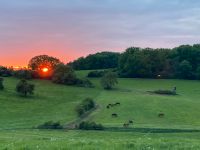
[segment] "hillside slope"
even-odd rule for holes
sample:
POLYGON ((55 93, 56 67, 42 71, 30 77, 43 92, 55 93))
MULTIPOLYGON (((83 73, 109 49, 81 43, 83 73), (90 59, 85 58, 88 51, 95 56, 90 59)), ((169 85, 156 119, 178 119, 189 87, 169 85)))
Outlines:
POLYGON ((0 91, 0 129, 25 128, 31 128, 46 121, 61 121, 61 123, 67 123, 77 118, 74 109, 77 104, 85 98, 90 97, 94 98, 99 106, 99 109, 93 113, 91 119, 106 126, 113 127, 122 127, 123 123, 129 120, 133 120, 134 124, 133 127, 167 128, 189 128, 187 129, 199 128, 200 124, 200 118, 198 120, 200 103, 198 99, 200 96, 200 92, 199 88, 200 84, 198 81, 172 80, 158 80, 136 79, 119 79, 119 85, 113 91, 106 91, 101 88, 98 79, 92 79, 92 81, 96 87, 94 88, 83 88, 66 86, 53 84, 49 81, 39 80, 32 80, 36 86, 35 96, 28 98, 22 98, 17 95, 15 91, 15 86, 18 79, 10 78, 6 78, 4 83, 6 88, 5 91, 0 91), (147 91, 161 89, 170 89, 176 85, 178 95, 174 96, 158 95, 148 93, 147 91), (115 106, 109 109, 105 108, 109 104, 115 103, 120 102, 120 106, 115 106), (165 114, 164 118, 159 118, 158 115, 161 112, 165 114), (113 113, 117 113, 119 117, 114 118, 110 115, 113 113))

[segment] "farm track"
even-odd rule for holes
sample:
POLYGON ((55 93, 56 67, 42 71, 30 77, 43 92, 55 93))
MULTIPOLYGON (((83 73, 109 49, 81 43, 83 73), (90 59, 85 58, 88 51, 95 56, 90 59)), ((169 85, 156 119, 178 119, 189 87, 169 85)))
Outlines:
POLYGON ((100 106, 96 105, 94 108, 84 114, 80 117, 76 119, 75 120, 68 123, 64 125, 64 129, 75 129, 76 125, 82 122, 83 121, 90 120, 92 118, 91 114, 96 110, 100 108, 100 106))

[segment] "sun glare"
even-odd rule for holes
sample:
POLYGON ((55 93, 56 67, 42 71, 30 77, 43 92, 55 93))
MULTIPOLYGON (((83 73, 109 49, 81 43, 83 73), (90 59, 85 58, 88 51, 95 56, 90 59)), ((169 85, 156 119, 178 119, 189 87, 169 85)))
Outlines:
POLYGON ((48 68, 44 68, 41 70, 45 73, 49 71, 49 69, 48 68))

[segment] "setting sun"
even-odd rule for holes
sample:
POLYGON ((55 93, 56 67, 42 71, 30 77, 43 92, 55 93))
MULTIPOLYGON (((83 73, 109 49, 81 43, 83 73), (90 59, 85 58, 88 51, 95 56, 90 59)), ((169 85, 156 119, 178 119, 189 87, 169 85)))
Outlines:
POLYGON ((43 68, 42 71, 46 73, 47 72, 50 70, 47 68, 43 68))

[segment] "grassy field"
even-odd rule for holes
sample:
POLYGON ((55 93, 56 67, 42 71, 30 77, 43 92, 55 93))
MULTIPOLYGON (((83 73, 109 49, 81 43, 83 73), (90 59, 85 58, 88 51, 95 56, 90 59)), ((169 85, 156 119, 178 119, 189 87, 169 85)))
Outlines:
POLYGON ((66 150, 70 149, 75 150, 73 149, 84 150, 111 150, 136 149, 140 150, 171 149, 184 149, 195 150, 193 149, 200 150, 199 140, 199 136, 200 137, 198 133, 176 133, 172 134, 168 133, 164 134, 158 133, 154 134, 148 133, 122 132, 117 132, 95 131, 97 132, 91 131, 45 131, 29 130, 25 130, 21 131, 17 130, 18 131, 0 131, 0 145, 1 149, 14 149, 27 150, 31 149, 36 150, 41 149, 39 150, 44 150, 48 149, 53 150, 57 149, 66 150))
MULTIPOLYGON (((31 81, 36 85, 35 95, 27 99, 19 97, 15 91, 15 86, 18 80, 13 78, 5 78, 4 84, 6 88, 5 91, 0 91, 0 149, 42 149, 114 149, 190 149, 200 149, 200 118, 200 103, 199 99, 200 95, 200 84, 198 81, 178 80, 163 80, 141 79, 119 79, 119 84, 113 91, 106 91, 102 89, 99 83, 99 79, 91 79, 96 88, 84 88, 52 84, 51 82, 43 80, 35 80, 31 81), (87 131, 65 130, 58 131, 52 130, 37 130, 32 128, 47 121, 60 121, 63 125, 78 118, 73 108, 82 100, 88 97, 94 98, 99 107, 86 119, 102 124, 109 128, 104 131, 87 131), (148 93, 147 91, 162 89, 171 89, 176 85, 178 95, 174 96, 158 95, 148 93), (122 128, 124 123, 129 120, 133 120, 133 124, 129 129, 125 130, 122 128), (106 106, 110 103, 115 103, 120 101, 120 105, 107 109, 106 106), (110 117, 112 113, 117 113, 119 117, 115 118, 110 117), (158 115, 161 112, 165 114, 164 118, 159 118, 158 115)), ((79 76, 84 77, 87 71, 82 72, 78 72, 79 76)))

